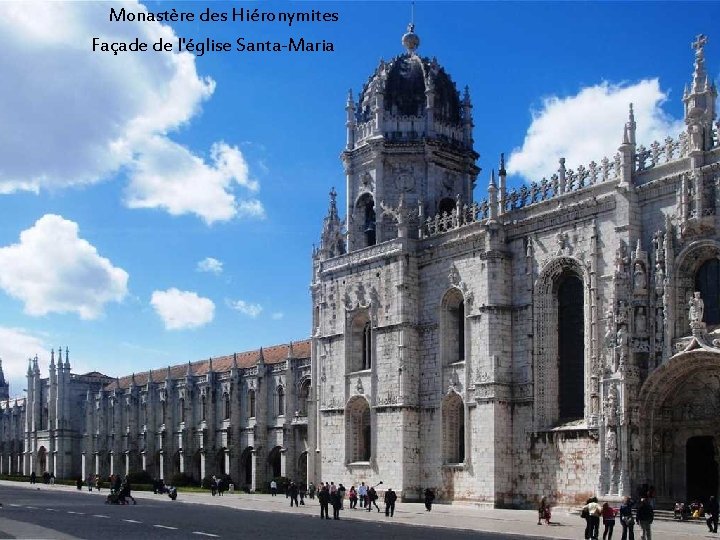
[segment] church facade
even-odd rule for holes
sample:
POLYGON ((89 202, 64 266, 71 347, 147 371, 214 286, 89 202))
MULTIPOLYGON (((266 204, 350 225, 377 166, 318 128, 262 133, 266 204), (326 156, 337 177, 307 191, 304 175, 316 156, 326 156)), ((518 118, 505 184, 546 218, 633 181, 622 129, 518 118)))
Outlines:
POLYGON ((0 402, 0 473, 54 472, 59 478, 146 470, 154 476, 229 474, 237 484, 259 490, 274 476, 349 484, 382 482, 408 499, 418 499, 427 486, 436 490, 439 499, 522 507, 546 495, 559 504, 575 504, 592 495, 617 498, 652 483, 661 502, 717 494, 720 455, 720 234, 720 143, 715 119, 716 87, 706 73, 702 35, 694 43, 695 59, 691 82, 684 95, 686 131, 645 147, 635 141, 636 125, 631 104, 626 124, 618 126, 618 153, 587 164, 566 164, 563 158, 553 176, 509 190, 504 158, 488 180, 487 199, 476 201, 472 195, 480 174, 473 136, 472 102, 467 88, 461 93, 440 64, 418 53, 419 39, 411 27, 402 40, 407 52, 379 65, 356 98, 350 93, 345 106, 347 141, 341 157, 347 181, 343 220, 334 189, 312 264, 312 328, 309 340, 113 379, 99 373, 71 374, 68 350, 50 358, 48 378, 41 377, 37 359, 29 365, 27 398, 0 402))

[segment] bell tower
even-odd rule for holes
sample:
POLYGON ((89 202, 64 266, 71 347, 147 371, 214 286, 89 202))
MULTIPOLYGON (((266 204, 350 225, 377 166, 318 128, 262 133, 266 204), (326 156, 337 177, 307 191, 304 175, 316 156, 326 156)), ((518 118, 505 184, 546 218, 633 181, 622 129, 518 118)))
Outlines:
POLYGON ((342 156, 347 181, 347 236, 348 252, 398 237, 397 222, 383 213, 382 206, 396 208, 401 204, 416 209, 408 229, 410 237, 417 237, 418 222, 422 217, 453 211, 457 204, 471 204, 474 186, 479 170, 475 163, 479 156, 473 149, 472 128, 472 107, 468 88, 461 95, 454 83, 436 59, 423 58, 417 54, 420 40, 411 23, 401 40, 406 52, 388 61, 381 61, 355 101, 350 90, 346 105, 347 144, 342 156))

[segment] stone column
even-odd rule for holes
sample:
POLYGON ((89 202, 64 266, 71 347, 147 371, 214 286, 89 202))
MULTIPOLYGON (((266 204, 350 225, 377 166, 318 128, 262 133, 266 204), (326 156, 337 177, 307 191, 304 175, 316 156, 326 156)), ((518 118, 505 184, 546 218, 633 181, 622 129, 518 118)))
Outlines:
POLYGON ((281 476, 285 477, 286 475, 286 466, 287 452, 287 448, 283 447, 280 451, 281 472, 281 476))
POLYGON ((86 463, 86 455, 84 451, 81 455, 81 475, 84 480, 87 476, 86 463))
POLYGON ((230 474, 230 450, 226 448, 224 451, 224 469, 226 472, 226 474, 230 474))
POLYGON ((146 452, 142 452, 141 457, 142 455, 142 469, 146 471, 147 469, 147 457, 146 452))
POLYGON ((251 452, 251 466, 252 472, 251 477, 251 484, 250 491, 255 493, 257 486, 257 450, 253 449, 251 452))
POLYGON ((111 451, 110 456, 110 475, 116 474, 115 473, 115 455, 114 451, 111 451))
POLYGON ((200 478, 201 480, 205 478, 206 472, 206 452, 205 450, 201 450, 200 455, 200 478))
POLYGON ((130 456, 129 452, 125 452, 124 456, 125 462, 125 473, 126 477, 129 474, 130 470, 130 456))
POLYGON ((180 473, 183 474, 185 473, 185 466, 184 451, 181 449, 179 452, 179 461, 180 473))
POLYGON ((100 465, 99 454, 97 451, 94 455, 94 471, 96 475, 100 475, 100 465))
POLYGON ((159 456, 159 475, 160 479, 165 479, 164 468, 164 451, 160 449, 159 456))

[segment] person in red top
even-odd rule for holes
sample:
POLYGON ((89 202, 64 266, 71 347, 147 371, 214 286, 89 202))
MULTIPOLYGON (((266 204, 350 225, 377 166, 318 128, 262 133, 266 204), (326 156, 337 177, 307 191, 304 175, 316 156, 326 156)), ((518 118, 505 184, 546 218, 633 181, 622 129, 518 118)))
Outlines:
POLYGON ((603 540, 611 540, 614 526, 616 513, 615 509, 610 506, 606 501, 602 506, 601 516, 604 524, 603 540))

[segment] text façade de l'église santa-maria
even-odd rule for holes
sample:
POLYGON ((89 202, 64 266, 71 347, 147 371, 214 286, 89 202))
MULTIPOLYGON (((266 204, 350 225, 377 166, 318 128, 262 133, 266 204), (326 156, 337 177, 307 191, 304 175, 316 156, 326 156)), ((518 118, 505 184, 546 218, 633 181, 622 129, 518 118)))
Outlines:
POLYGON ((49 358, 49 378, 41 377, 37 359, 28 368, 28 398, 3 401, 0 473, 53 471, 58 478, 146 469, 154 476, 230 474, 236 484, 260 490, 276 475, 310 481, 386 483, 407 499, 418 499, 425 488, 435 488, 440 501, 466 500, 499 505, 530 505, 547 495, 557 504, 575 504, 594 494, 609 498, 635 494, 640 484, 653 483, 660 503, 717 493, 720 401, 720 216, 720 147, 714 109, 718 91, 705 70, 704 36, 694 40, 694 68, 683 99, 686 129, 676 138, 639 145, 631 106, 625 124, 618 126, 618 153, 582 165, 560 162, 556 175, 508 190, 504 162, 488 180, 487 199, 473 200, 477 173, 470 91, 460 92, 438 61, 419 55, 419 37, 411 30, 403 36, 404 54, 380 63, 356 98, 349 94, 345 105, 347 142, 342 154, 347 196, 342 213, 333 190, 319 245, 312 258, 312 335, 308 340, 114 379, 95 373, 71 376, 68 355, 49 358))

